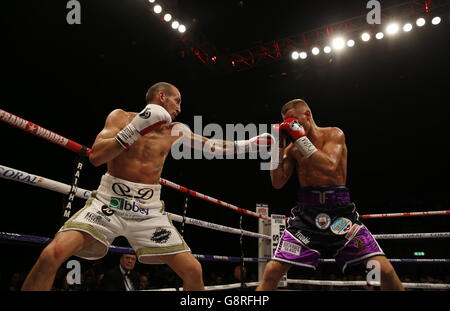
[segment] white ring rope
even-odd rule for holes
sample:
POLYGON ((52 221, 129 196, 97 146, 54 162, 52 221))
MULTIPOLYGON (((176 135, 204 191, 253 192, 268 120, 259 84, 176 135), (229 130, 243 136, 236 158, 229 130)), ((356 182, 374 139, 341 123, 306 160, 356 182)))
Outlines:
MULTIPOLYGON (((320 280, 287 279, 287 284, 299 284, 303 285, 324 286, 360 286, 358 287, 367 286, 380 286, 380 282, 354 281, 342 281, 320 280)), ((404 288, 415 289, 422 289, 445 290, 450 290, 450 284, 428 283, 402 283, 404 288)), ((209 286, 205 286, 205 290, 209 291, 216 290, 223 290, 240 288, 242 283, 232 283, 234 284, 217 285, 209 286)), ((183 291, 182 288, 164 288, 158 289, 144 290, 147 291, 183 291)), ((244 284, 248 287, 255 287, 259 285, 259 282, 249 282, 244 284)))
MULTIPOLYGON (((31 174, 15 169, 0 165, 0 177, 6 179, 23 183, 64 194, 68 194, 70 190, 69 185, 39 176, 31 174)), ((366 281, 331 281, 309 280, 301 280, 287 279, 287 283, 310 285, 335 286, 361 286, 370 285, 379 286, 379 284, 373 283, 368 284, 366 281)), ((374 239, 406 239, 429 238, 446 238, 450 237, 450 232, 442 232, 440 233, 420 233, 398 234, 384 234, 374 235, 374 239)), ((199 220, 191 218, 185 218, 186 223, 214 230, 236 234, 241 234, 242 230, 199 220)), ((450 284, 409 283, 403 283, 404 288, 429 289, 450 289, 450 284)), ((241 283, 212 286, 205 286, 205 290, 223 290, 237 288, 241 288, 241 283)), ((88 199, 92 191, 78 188, 75 196, 82 199, 88 199)), ((247 231, 243 231, 243 235, 260 238, 269 239, 271 237, 261 234, 247 231)), ((181 222, 183 217, 175 214, 164 212, 177 222, 181 222)), ((440 259, 421 259, 425 262, 438 262, 440 259)), ((246 283, 248 287, 258 286, 258 282, 246 283)), ((168 288, 166 289, 158 289, 155 291, 175 291, 175 288, 168 288)), ((324 263, 334 261, 334 259, 323 259, 324 263)))
MULTIPOLYGON (((291 279, 287 279, 287 283, 290 284, 314 285, 321 286, 364 286, 369 285, 376 286, 380 286, 379 282, 355 281, 342 281, 320 280, 313 280, 291 279)), ((404 288, 427 289, 450 289, 450 284, 445 284, 423 283, 402 283, 404 288)))
MULTIPOLYGON (((66 184, 43 177, 24 172, 19 170, 0 165, 0 177, 6 179, 23 183, 64 194, 68 194, 70 191, 70 186, 66 184)), ((395 234, 383 234, 373 235, 374 238, 379 240, 388 239, 408 239, 431 238, 450 238, 450 232, 439 232, 437 233, 417 233, 395 234)), ((222 225, 215 224, 191 218, 186 218, 186 223, 214 230, 236 234, 241 234, 241 229, 227 227, 222 225)), ((83 199, 88 199, 91 193, 91 191, 80 188, 77 188, 76 197, 83 199)), ((244 235, 254 237, 266 239, 271 239, 269 236, 247 231, 244 231, 244 235)), ((182 216, 174 214, 168 213, 178 222, 182 221, 182 216)))
MULTIPOLYGON (((208 222, 203 221, 199 220, 193 218, 185 217, 185 223, 205 228, 207 228, 218 231, 227 232, 229 233, 241 235, 241 230, 236 228, 233 228, 208 222)), ((265 235, 244 230, 243 231, 243 235, 251 237, 267 239, 271 240, 270 236, 265 235)), ((178 222, 182 222, 183 221, 183 217, 175 214, 164 212, 167 213, 174 221, 178 222)))
POLYGON ((376 239, 380 240, 397 239, 409 239, 430 238, 449 238, 450 236, 450 232, 438 232, 436 233, 416 233, 396 234, 375 234, 372 236, 376 239))
MULTIPOLYGON (((66 184, 43 177, 24 172, 19 170, 0 165, 0 177, 10 180, 24 183, 63 194, 68 194, 70 190, 70 186, 66 184)), ((233 228, 208 222, 186 217, 185 222, 189 224, 218 231, 241 235, 241 229, 233 228)), ((81 188, 77 188, 76 197, 83 199, 88 199, 92 192, 81 188)), ((246 236, 258 238, 269 239, 270 241, 270 236, 244 230, 243 233, 246 236)), ((175 222, 182 222, 183 217, 172 213, 164 212, 164 214, 168 214, 175 222)))
MULTIPOLYGON (((243 287, 241 283, 232 283, 234 284, 215 285, 209 286, 205 286, 205 291, 222 290, 234 289, 243 287)), ((165 288, 161 289, 157 289, 143 290, 144 291, 183 291, 183 288, 165 288)), ((259 282, 249 282, 244 284, 248 287, 255 287, 259 285, 259 282)))

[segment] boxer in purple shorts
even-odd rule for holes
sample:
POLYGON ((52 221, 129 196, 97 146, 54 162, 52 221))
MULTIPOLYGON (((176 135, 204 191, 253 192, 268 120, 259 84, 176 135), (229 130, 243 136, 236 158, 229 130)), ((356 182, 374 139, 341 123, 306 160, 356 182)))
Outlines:
POLYGON ((332 127, 325 128, 316 126, 309 107, 304 100, 296 99, 289 102, 282 107, 281 114, 284 121, 273 128, 278 131, 277 142, 272 149, 271 168, 270 173, 273 187, 280 190, 290 178, 295 169, 301 186, 298 193, 298 205, 293 208, 284 233, 278 245, 272 260, 267 264, 262 281, 256 290, 276 290, 282 277, 293 266, 301 266, 316 269, 319 258, 334 257, 342 272, 350 265, 358 263, 366 264, 369 259, 378 261, 380 265, 380 285, 382 290, 403 290, 403 287, 394 269, 369 231, 361 222, 355 206, 350 199, 349 189, 345 186, 347 171, 347 150, 344 133, 340 129, 332 127), (293 143, 287 144, 288 138, 293 143))

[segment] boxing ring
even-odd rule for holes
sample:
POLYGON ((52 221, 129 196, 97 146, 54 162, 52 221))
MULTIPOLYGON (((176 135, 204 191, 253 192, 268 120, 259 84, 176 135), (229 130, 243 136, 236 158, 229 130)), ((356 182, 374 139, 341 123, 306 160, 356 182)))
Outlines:
MULTIPOLYGON (((283 215, 273 215, 269 216, 267 208, 262 207, 258 214, 258 206, 256 212, 240 208, 234 205, 187 188, 162 178, 159 183, 164 186, 185 194, 184 210, 182 215, 165 212, 172 220, 181 224, 181 235, 185 225, 190 225, 240 236, 241 257, 201 254, 193 254, 200 261, 229 262, 239 262, 241 266, 241 275, 244 275, 244 265, 255 263, 259 265, 259 270, 263 271, 265 263, 269 261, 277 241, 286 226, 287 218, 283 215), (240 214, 240 227, 236 228, 192 218, 186 216, 189 197, 194 197, 240 214), (258 251, 264 257, 244 257, 243 236, 258 239, 258 251), (244 216, 258 218, 259 226, 259 232, 246 231, 242 226, 242 220, 244 216)), ((64 221, 70 217, 72 201, 76 198, 87 201, 92 191, 77 187, 84 159, 90 154, 90 149, 28 121, 0 109, 0 120, 17 128, 80 154, 71 185, 66 184, 14 168, 7 167, 0 164, 0 177, 7 180, 26 184, 62 194, 67 196, 63 214, 64 221)), ((377 282, 290 279, 286 277, 280 283, 279 288, 281 289, 289 284, 298 284, 316 286, 343 286, 347 287, 358 286, 380 286, 377 282)), ((443 239, 450 238, 450 232, 429 232, 428 233, 372 234, 376 240, 430 239, 443 239)), ((361 219, 374 219, 412 217, 441 216, 450 215, 450 211, 432 211, 361 215, 361 219)), ((24 242, 39 245, 45 245, 51 242, 52 238, 16 233, 0 232, 0 239, 14 243, 24 242)), ((450 284, 418 283, 402 283, 405 289, 450 290, 450 284)), ((405 259, 389 259, 390 263, 425 264, 450 264, 450 259, 405 259)), ((256 287, 260 282, 246 282, 244 277, 240 283, 223 285, 205 286, 205 290, 223 290, 256 287)), ((110 246, 109 253, 134 253, 133 248, 110 246)), ((334 263, 334 259, 319 259, 319 265, 334 263)), ((156 291, 174 291, 182 290, 182 288, 163 288, 156 291)))

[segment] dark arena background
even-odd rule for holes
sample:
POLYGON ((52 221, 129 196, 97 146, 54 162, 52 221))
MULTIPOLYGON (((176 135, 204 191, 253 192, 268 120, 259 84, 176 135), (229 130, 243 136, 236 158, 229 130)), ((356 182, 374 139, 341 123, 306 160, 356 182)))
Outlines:
MULTIPOLYGON (((91 147, 108 114, 116 108, 139 112, 145 107, 145 92, 154 82, 165 81, 176 85, 182 94, 181 114, 177 120, 194 128, 194 116, 201 116, 203 125, 252 124, 269 126, 282 121, 280 111, 282 105, 294 98, 302 98, 309 104, 317 124, 322 127, 338 127, 344 131, 349 152, 347 184, 360 215, 450 210, 449 191, 449 137, 450 1, 381 1, 381 24, 368 24, 368 1, 298 1, 114 0, 40 1, 6 1, 1 4, 1 109, 45 128, 87 147, 91 147), (172 28, 174 19, 185 27, 172 28), (166 13, 173 15, 170 22, 163 20, 166 13), (155 13, 154 5, 160 5, 162 13, 155 13), (409 32, 403 28, 408 22, 413 27, 409 32)), ((169 153, 162 174, 162 178, 247 210, 255 211, 256 204, 268 204, 270 214, 288 215, 295 204, 298 183, 295 173, 284 188, 276 190, 272 187, 269 172, 259 168, 267 159, 187 159, 175 160, 169 153)), ((1 207, 0 232, 52 238, 59 228, 67 195, 2 178, 0 182, 1 207)), ((78 154, 0 121, 1 165, 68 184, 72 183, 78 154)), ((389 259, 420 259, 420 263, 398 262, 393 265, 402 282, 450 284, 450 245, 448 235, 444 237, 378 240, 389 259), (431 264, 423 259, 446 259, 431 264)), ((45 245, 1 238, 1 291, 18 290, 45 245)), ((450 233, 449 215, 442 215, 363 219, 364 223, 373 234, 450 233)), ((194 254, 242 257, 240 235, 185 224, 184 237, 194 254)), ((81 263, 82 285, 65 285, 66 264, 59 269, 53 290, 94 291, 100 275, 118 263, 118 253, 108 253, 104 258, 93 262, 76 258, 81 263)), ((240 226, 240 213, 190 196, 186 216, 235 228, 240 226)), ((364 268, 353 268, 343 275, 334 264, 322 263, 315 272, 293 267, 287 277, 321 280, 364 280, 364 268)), ((206 286, 239 283, 233 274, 241 262, 201 261, 206 286)), ((147 289, 178 288, 182 281, 165 266, 151 266, 137 263, 135 270, 148 277, 147 289)), ((86 159, 78 185, 81 189, 95 190, 107 166, 94 167, 86 159)), ((169 213, 183 215, 185 194, 164 186, 162 196, 169 213)), ((286 289, 317 291, 379 289, 367 287, 338 287, 291 284, 286 289)), ((258 258, 257 238, 243 237, 242 248, 245 257, 258 258)), ((258 281, 258 263, 245 262, 246 282, 258 281)), ((242 227, 258 233, 258 218, 243 215, 242 227)), ((76 198, 72 206, 72 214, 82 207, 86 201, 76 198)), ((130 247, 126 239, 118 238, 113 245, 130 247)))

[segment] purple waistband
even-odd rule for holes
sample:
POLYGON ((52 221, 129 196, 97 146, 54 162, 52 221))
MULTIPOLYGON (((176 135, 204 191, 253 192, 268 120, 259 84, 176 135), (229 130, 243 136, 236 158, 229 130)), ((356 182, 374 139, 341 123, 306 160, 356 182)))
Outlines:
POLYGON ((333 186, 331 187, 308 187, 300 188, 298 194, 298 200, 299 204, 304 205, 331 205, 346 204, 350 203, 350 196, 349 189, 344 186, 333 186))

